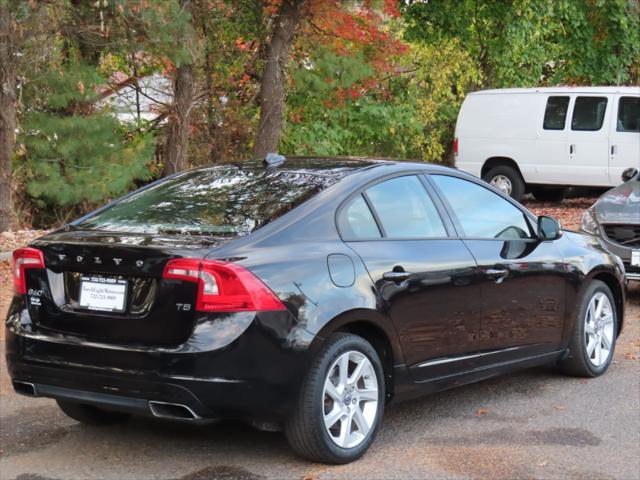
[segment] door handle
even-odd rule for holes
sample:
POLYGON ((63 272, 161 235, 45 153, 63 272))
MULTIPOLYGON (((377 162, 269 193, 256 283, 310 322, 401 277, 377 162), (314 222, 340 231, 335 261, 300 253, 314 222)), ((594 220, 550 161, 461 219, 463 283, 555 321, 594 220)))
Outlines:
POLYGON ((574 154, 576 150, 576 146, 575 144, 571 144, 569 149, 570 151, 570 155, 573 155, 574 154))
POLYGON ((611 156, 614 156, 616 153, 617 149, 616 145, 611 145, 611 156))
POLYGON ((404 271, 392 271, 383 273, 383 279, 390 282, 399 283, 406 280, 410 277, 411 273, 404 271))
POLYGON ((495 283, 499 284, 503 282, 505 278, 509 275, 509 270, 505 269, 490 269, 492 268, 484 270, 487 277, 494 279, 495 283))

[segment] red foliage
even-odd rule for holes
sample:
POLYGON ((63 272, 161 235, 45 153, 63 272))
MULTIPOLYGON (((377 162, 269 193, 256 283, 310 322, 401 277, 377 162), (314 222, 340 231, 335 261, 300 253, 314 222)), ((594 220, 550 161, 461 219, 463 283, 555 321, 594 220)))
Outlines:
MULTIPOLYGON (((309 0, 304 21, 302 25, 303 36, 310 45, 319 44, 331 49, 339 55, 351 56, 362 52, 375 73, 374 77, 344 89, 337 89, 335 101, 327 100, 327 106, 338 105, 349 99, 354 100, 370 92, 376 92, 385 97, 385 87, 382 83, 383 79, 394 71, 394 63, 398 56, 406 52, 408 47, 392 35, 387 26, 388 19, 399 16, 398 4, 397 0, 385 0, 381 11, 375 8, 371 0, 366 0, 357 8, 349 8, 340 0, 309 0)), ((328 78, 327 83, 332 81, 328 78)))
MULTIPOLYGON (((384 97, 388 96, 383 81, 395 72, 395 60, 408 50, 408 46, 396 38, 388 28, 388 22, 400 15, 398 0, 384 0, 381 4, 372 0, 364 0, 357 6, 341 0, 307 0, 303 8, 299 34, 294 57, 302 58, 306 57, 306 51, 320 45, 333 51, 338 55, 351 56, 362 54, 374 72, 371 78, 341 89, 336 87, 335 98, 326 98, 324 102, 328 108, 338 106, 349 100, 355 100, 369 93, 374 93, 384 97)), ((266 18, 275 19, 282 8, 283 2, 292 0, 263 0, 263 13, 266 18)), ((235 40, 236 47, 241 51, 258 52, 260 42, 256 39, 246 39, 241 36, 235 40)), ((334 79, 328 78, 326 83, 331 84, 334 79)), ((243 78, 240 84, 245 83, 243 78)))

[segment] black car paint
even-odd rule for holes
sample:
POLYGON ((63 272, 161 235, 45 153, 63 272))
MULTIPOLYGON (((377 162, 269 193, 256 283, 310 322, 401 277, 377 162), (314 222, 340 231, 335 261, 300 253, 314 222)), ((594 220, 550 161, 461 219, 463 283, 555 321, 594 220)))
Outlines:
MULTIPOLYGON (((450 237, 444 239, 378 240, 355 241, 341 237, 336 220, 342 204, 356 192, 383 179, 404 175, 419 175, 433 198, 439 195, 427 176, 431 171, 481 182, 468 175, 443 167, 405 162, 289 159, 277 168, 309 170, 326 169, 344 176, 340 181, 279 218, 247 236, 236 238, 132 234, 75 230, 74 224, 31 243, 45 253, 47 272, 27 272, 29 295, 15 297, 8 311, 6 345, 8 369, 13 380, 36 384, 36 393, 149 414, 145 401, 154 400, 188 405, 199 418, 238 417, 281 419, 286 416, 311 360, 324 339, 335 331, 354 331, 368 338, 381 352, 386 371, 388 398, 407 399, 524 367, 553 361, 565 355, 573 325, 573 312, 581 288, 590 277, 607 281, 615 295, 619 318, 623 319, 624 289, 621 263, 592 238, 567 231, 556 241, 522 240, 483 240, 460 238, 444 204, 437 203, 450 237), (252 271, 285 303, 286 311, 272 312, 204 313, 178 310, 176 304, 194 304, 194 287, 159 280, 165 261, 179 256, 233 261, 252 271), (49 276, 66 270, 138 277, 159 281, 155 302, 148 313, 135 319, 123 314, 100 314, 63 310, 57 305, 49 276), (383 274, 401 268, 411 273, 406 280, 387 281, 383 274), (498 267, 509 273, 498 281, 487 272, 498 267)), ((505 196, 522 210, 535 225, 535 216, 505 196)))

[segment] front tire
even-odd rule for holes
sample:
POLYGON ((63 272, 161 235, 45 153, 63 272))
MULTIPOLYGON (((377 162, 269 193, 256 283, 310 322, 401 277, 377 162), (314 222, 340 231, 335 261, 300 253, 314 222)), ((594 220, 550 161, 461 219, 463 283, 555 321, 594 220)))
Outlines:
POLYGON ((368 342, 359 336, 348 334, 336 334, 329 337, 313 362, 301 389, 293 413, 285 424, 285 434, 293 450, 302 456, 313 461, 336 464, 345 464, 360 458, 370 446, 382 421, 385 396, 385 385, 383 369, 377 352, 368 342))
POLYGON ((61 400, 57 400, 58 407, 69 417, 81 423, 97 426, 95 425, 103 426, 117 424, 125 421, 131 416, 127 413, 104 410, 98 407, 91 405, 68 401, 61 400))
POLYGON ((517 201, 520 201, 525 192, 525 184, 519 172, 513 167, 506 165, 500 165, 490 169, 483 177, 483 180, 517 201))
POLYGON ((580 303, 578 304, 573 335, 569 345, 569 357, 560 361, 559 366, 564 373, 575 376, 584 377, 597 377, 606 372, 612 360, 616 342, 618 321, 614 298, 610 289, 604 282, 594 280, 589 283, 581 297, 580 303))

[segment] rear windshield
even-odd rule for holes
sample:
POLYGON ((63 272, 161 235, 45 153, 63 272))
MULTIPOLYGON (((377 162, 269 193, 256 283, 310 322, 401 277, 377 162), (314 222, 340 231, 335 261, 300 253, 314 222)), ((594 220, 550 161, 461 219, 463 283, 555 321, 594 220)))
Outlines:
POLYGON ((291 171, 261 168, 247 169, 230 166, 221 166, 191 171, 168 179, 120 201, 75 225, 84 229, 121 232, 213 235, 245 235, 281 216, 323 189, 338 181, 337 177, 320 175, 304 171, 291 171))

